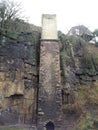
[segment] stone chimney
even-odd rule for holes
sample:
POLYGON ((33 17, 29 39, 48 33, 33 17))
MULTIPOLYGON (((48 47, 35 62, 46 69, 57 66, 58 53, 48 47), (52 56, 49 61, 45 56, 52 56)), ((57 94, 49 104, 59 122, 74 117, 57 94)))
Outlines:
POLYGON ((50 130, 61 130, 62 116, 62 110, 61 108, 62 104, 61 87, 61 83, 60 66, 59 47, 58 37, 57 33, 56 16, 57 15, 53 15, 46 14, 42 15, 42 32, 41 36, 40 55, 40 64, 39 81, 38 100, 38 118, 37 122, 38 130, 45 130, 43 129, 50 130))

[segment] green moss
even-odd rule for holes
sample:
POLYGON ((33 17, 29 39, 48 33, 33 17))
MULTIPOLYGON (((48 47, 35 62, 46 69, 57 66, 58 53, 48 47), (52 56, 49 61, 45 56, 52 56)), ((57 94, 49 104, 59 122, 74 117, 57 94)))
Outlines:
POLYGON ((78 102, 82 103, 83 106, 92 105, 98 105, 98 88, 97 83, 95 84, 90 85, 92 86, 81 86, 81 87, 78 91, 78 102))
POLYGON ((98 118, 94 120, 94 126, 95 130, 98 130, 98 118))
POLYGON ((18 38, 19 34, 18 32, 12 32, 7 30, 3 28, 0 28, 0 31, 1 35, 9 38, 15 40, 18 38))
POLYGON ((83 115, 82 117, 78 123, 77 125, 76 123, 76 127, 75 125, 74 130, 98 130, 98 118, 93 118, 95 117, 92 118, 90 114, 86 112, 84 117, 83 115))
POLYGON ((86 117, 81 120, 76 129, 77 130, 93 130, 94 126, 94 120, 90 117, 91 116, 87 114, 86 117))

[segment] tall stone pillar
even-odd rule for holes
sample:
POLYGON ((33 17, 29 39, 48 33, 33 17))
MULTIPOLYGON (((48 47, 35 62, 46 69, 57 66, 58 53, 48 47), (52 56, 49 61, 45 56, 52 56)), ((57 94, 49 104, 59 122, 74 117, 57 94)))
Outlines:
POLYGON ((56 22, 56 15, 50 15, 44 14, 42 17, 42 33, 41 37, 40 54, 40 67, 39 78, 39 82, 38 101, 38 120, 37 122, 38 130, 61 130, 62 114, 61 106, 62 106, 61 88, 61 84, 60 67, 59 48, 57 31, 56 22))

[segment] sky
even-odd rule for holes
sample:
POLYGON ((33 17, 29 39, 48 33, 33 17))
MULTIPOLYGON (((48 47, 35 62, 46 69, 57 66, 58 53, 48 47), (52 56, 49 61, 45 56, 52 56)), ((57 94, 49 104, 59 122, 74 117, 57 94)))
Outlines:
POLYGON ((94 31, 94 29, 98 28, 98 0, 13 0, 16 1, 21 2, 22 7, 24 11, 23 14, 28 17, 28 21, 33 24, 40 26, 41 26, 41 18, 42 14, 56 14, 57 18, 57 27, 59 31, 60 29, 63 33, 67 33, 70 29, 71 27, 79 25, 84 25, 90 29, 92 31, 94 31))

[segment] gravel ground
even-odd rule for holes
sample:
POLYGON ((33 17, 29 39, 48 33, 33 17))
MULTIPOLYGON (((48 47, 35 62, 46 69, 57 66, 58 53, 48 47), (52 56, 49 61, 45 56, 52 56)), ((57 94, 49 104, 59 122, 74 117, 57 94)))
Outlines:
POLYGON ((23 125, 19 126, 15 125, 17 126, 0 126, 0 130, 38 130, 33 126, 25 126, 23 125))

